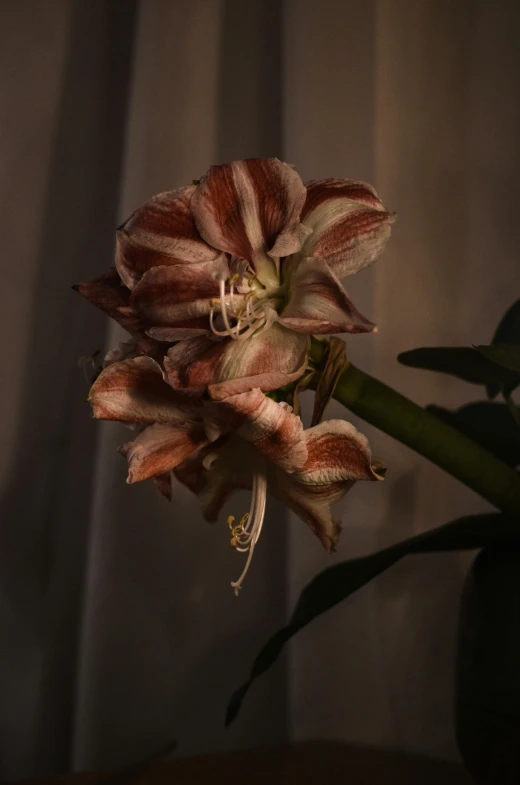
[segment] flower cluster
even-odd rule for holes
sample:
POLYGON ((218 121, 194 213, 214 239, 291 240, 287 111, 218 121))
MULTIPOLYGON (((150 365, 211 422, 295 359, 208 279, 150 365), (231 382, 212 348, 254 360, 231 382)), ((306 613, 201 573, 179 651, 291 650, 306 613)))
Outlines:
POLYGON ((231 493, 237 488, 252 489, 250 511, 238 522, 228 517, 232 546, 249 554, 242 576, 232 585, 238 593, 260 534, 265 514, 267 490, 287 504, 314 532, 329 551, 333 550, 341 528, 329 509, 358 480, 382 479, 373 467, 367 439, 347 422, 333 419, 306 430, 289 405, 268 395, 300 379, 308 367, 310 335, 371 332, 376 328, 351 303, 339 280, 375 261, 387 243, 393 219, 370 186, 356 181, 330 179, 303 183, 292 167, 276 159, 250 159, 212 167, 198 183, 153 197, 118 229, 115 268, 99 279, 77 285, 77 290, 131 333, 131 339, 108 353, 89 397, 96 418, 135 423, 136 438, 121 448, 129 463, 128 483, 153 478, 165 497, 172 498, 172 474, 200 497, 206 519, 214 521, 231 493))

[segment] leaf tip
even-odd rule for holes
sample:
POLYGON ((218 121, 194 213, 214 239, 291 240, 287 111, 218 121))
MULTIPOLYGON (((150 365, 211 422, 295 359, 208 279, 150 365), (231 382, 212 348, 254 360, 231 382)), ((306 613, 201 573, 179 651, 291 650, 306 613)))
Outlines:
POLYGON ((225 720, 225 728, 229 727, 239 714, 245 695, 250 687, 250 682, 247 682, 236 690, 233 694, 230 700, 226 711, 225 720))

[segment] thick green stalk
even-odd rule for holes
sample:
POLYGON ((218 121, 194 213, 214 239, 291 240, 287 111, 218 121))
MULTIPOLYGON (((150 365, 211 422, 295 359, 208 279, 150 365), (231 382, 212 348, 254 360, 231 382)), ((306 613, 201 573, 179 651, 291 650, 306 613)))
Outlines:
MULTIPOLYGON (((364 372, 349 364, 341 376, 334 392, 334 398, 361 418, 385 432, 442 468, 505 513, 520 517, 520 474, 471 440, 402 395, 364 372)), ((318 366, 324 359, 327 346, 313 341, 311 357, 318 366)))

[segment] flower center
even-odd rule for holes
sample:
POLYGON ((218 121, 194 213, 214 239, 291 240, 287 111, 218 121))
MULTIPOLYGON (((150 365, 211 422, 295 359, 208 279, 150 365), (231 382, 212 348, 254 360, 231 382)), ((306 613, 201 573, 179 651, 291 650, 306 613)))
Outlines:
POLYGON ((231 539, 230 544, 239 552, 248 553, 246 564, 242 573, 237 581, 231 583, 237 597, 250 566, 256 544, 260 536, 265 516, 267 491, 267 480, 264 474, 259 473, 254 475, 253 479, 250 511, 244 515, 238 524, 234 525, 235 520, 234 516, 229 516, 227 520, 231 533, 231 539))
POLYGON ((239 293, 235 290, 241 277, 236 273, 228 279, 224 276, 219 278, 219 298, 212 301, 212 305, 209 317, 211 330, 215 335, 229 337, 235 340, 243 340, 252 336, 271 326, 276 313, 276 306, 280 300, 279 289, 256 288, 254 277, 246 279, 246 286, 243 278, 239 287, 243 291, 239 293), (215 315, 216 311, 220 316, 223 324, 217 327, 215 323, 215 315))

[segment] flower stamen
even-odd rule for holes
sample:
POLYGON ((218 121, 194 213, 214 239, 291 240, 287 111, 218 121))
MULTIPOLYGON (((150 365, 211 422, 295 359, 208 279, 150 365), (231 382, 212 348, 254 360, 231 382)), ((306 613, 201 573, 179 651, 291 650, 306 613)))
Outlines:
POLYGON ((265 475, 260 473, 254 475, 253 479, 250 511, 244 515, 238 524, 234 526, 235 516, 229 516, 227 520, 231 533, 231 545, 239 552, 248 553, 246 564, 238 580, 231 583, 237 597, 251 563, 255 546, 260 536, 263 525, 265 515, 267 491, 267 481, 265 475))
POLYGON ((228 316, 225 291, 225 287, 226 283, 225 278, 221 277, 219 281, 220 301, 221 312, 222 318, 224 322, 225 327, 230 337, 236 340, 238 336, 238 326, 233 329, 230 324, 228 316))
POLYGON ((268 320, 264 307, 260 306, 257 311, 257 304, 253 302, 254 292, 248 292, 245 296, 246 306, 238 309, 235 302, 235 284, 237 280, 237 274, 233 274, 228 282, 230 287, 226 302, 226 280, 224 276, 219 279, 219 298, 211 301, 211 307, 209 315, 210 328, 213 333, 220 337, 229 337, 235 340, 242 340, 250 337, 260 330, 264 328, 268 320), (215 311, 218 307, 224 324, 224 330, 219 330, 215 325, 215 311), (236 325, 231 326, 230 317, 236 319, 236 325))
POLYGON ((238 273, 234 273, 229 280, 230 290, 230 309, 232 313, 236 318, 237 314, 237 311, 235 307, 234 294, 234 287, 236 282, 238 281, 239 277, 238 273))

